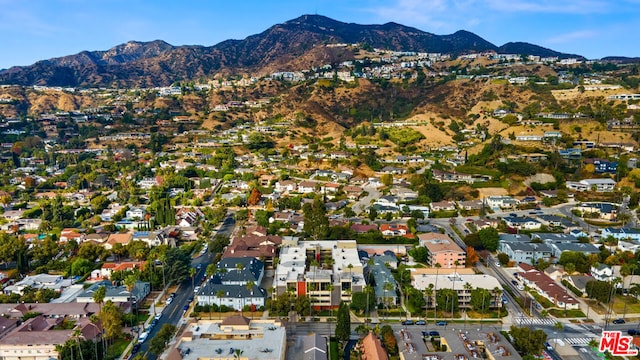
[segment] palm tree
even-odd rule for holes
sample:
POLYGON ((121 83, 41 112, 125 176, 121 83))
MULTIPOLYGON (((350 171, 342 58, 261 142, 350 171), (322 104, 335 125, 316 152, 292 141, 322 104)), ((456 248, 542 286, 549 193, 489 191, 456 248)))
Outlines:
MULTIPOLYGON (((218 305, 219 319, 221 319, 221 299, 224 297, 225 293, 223 290, 218 290, 216 293, 216 295, 218 299, 218 305)), ((210 317, 211 315, 211 307, 210 309, 210 317)))
POLYGON ((437 263, 434 265, 436 269, 436 274, 435 285, 433 290, 434 298, 434 323, 436 322, 437 312, 437 285, 438 281, 439 269, 441 267, 441 263, 437 263))
POLYGON ((387 310, 387 313, 389 310, 389 304, 390 300, 387 296, 388 291, 390 291, 394 290, 394 287, 392 283, 388 282, 383 285, 383 289, 385 294, 385 298, 384 302, 386 306, 387 310))
POLYGON ((139 305, 138 300, 133 294, 133 291, 135 287, 135 285, 137 281, 137 277, 134 273, 130 275, 126 276, 124 280, 124 283, 128 292, 135 302, 136 310, 136 323, 137 325, 138 317, 138 309, 139 305))
MULTIPOLYGON (((94 292, 92 297, 94 301, 95 302, 99 304, 99 311, 102 312, 102 305, 104 301, 106 294, 106 287, 104 286, 100 286, 94 292)), ((104 338, 104 326, 101 326, 101 339, 103 342, 103 351, 106 356, 107 344, 104 338)))
POLYGON ((499 287, 497 286, 495 287, 494 287, 492 291, 495 297, 494 304, 499 315, 498 315, 499 317, 501 313, 499 304, 500 304, 498 297, 501 293, 501 291, 499 287))
MULTIPOLYGON (((423 292, 423 293, 426 298, 426 309, 428 309, 429 304, 432 300, 432 295, 433 297, 434 291, 433 284, 429 284, 429 286, 424 289, 423 292)), ((425 320, 427 319, 427 315, 425 311, 425 320)))
POLYGON ((195 276, 197 272, 196 268, 191 267, 189 270, 189 274, 191 278, 192 282, 192 288, 195 288, 195 283, 194 285, 195 277, 195 276))
MULTIPOLYGON (((470 294, 473 288, 473 286, 468 282, 466 282, 463 286, 464 290, 465 290, 464 294, 464 298, 466 301, 467 293, 469 294, 469 300, 465 309, 465 314, 464 325, 466 328, 466 323, 467 311, 470 307, 470 294)), ((484 302, 483 300, 483 304, 484 306, 484 302)))
MULTIPOLYGON (((452 288, 457 295, 457 293, 455 289, 455 282, 458 275, 457 272, 457 268, 459 265, 459 263, 457 259, 454 263, 455 266, 454 271, 454 275, 452 284, 452 288)), ((454 305, 455 303, 452 298, 452 303, 451 320, 453 320, 454 314, 454 305)))
MULTIPOLYGON (((251 295, 253 295, 252 291, 255 286, 255 282, 253 281, 248 281, 245 286, 251 295)), ((246 296, 244 299, 244 304, 243 309, 246 305, 246 296)), ((251 311, 252 315, 253 318, 253 311, 251 311)))

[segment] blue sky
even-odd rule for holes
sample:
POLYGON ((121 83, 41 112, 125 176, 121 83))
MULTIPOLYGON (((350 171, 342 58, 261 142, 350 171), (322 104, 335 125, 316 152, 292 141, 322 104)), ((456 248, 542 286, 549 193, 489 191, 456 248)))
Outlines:
POLYGON ((174 45, 213 45, 230 38, 239 39, 261 32, 274 24, 284 22, 304 14, 320 14, 345 22, 365 24, 380 24, 392 21, 437 34, 449 34, 461 29, 471 31, 498 46, 510 41, 525 41, 564 52, 581 54, 589 58, 599 58, 611 55, 640 56, 638 33, 640 28, 640 0, 294 0, 239 0, 235 1, 213 0, 145 0, 0 0, 0 69, 20 65, 29 65, 39 60, 74 54, 84 50, 106 50, 114 46, 131 40, 146 41, 160 39, 174 45))

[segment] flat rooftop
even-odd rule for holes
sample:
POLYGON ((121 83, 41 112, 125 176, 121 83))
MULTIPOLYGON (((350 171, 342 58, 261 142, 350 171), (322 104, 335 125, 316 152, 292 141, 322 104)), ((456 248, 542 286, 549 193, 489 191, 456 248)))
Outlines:
POLYGON ((215 358, 234 358, 235 349, 242 350, 241 359, 280 360, 285 355, 286 341, 286 328, 274 320, 251 320, 248 327, 239 326, 232 329, 227 328, 218 321, 201 320, 188 326, 184 333, 177 347, 181 354, 183 360, 193 360, 215 358))
POLYGON ((412 285, 417 289, 421 291, 429 287, 430 283, 436 285, 436 277, 437 279, 437 289, 446 289, 463 290, 466 283, 472 284, 473 288, 481 288, 489 290, 496 288, 502 289, 502 287, 496 278, 485 274, 472 275, 453 273, 449 274, 441 274, 437 275, 425 274, 420 274, 412 275, 412 285))

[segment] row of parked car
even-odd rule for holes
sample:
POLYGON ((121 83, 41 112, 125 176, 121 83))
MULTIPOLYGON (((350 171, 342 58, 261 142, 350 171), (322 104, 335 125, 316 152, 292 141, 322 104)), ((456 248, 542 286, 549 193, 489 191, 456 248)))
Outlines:
MULTIPOLYGON (((425 325, 427 324, 425 320, 420 320, 416 321, 409 319, 408 319, 404 321, 403 320, 402 325, 425 325)), ((438 326, 446 326, 448 322, 444 321, 437 321, 435 324, 438 326)))

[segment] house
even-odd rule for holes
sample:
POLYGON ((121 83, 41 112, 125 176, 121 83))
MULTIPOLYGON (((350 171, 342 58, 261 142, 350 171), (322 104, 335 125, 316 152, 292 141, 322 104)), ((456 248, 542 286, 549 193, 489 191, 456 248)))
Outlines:
POLYGON ((374 203, 383 206, 398 207, 397 203, 399 199, 395 196, 385 195, 377 199, 374 203))
POLYGON ((58 241, 60 242, 58 243, 65 243, 72 240, 77 242, 75 243, 81 243, 83 242, 84 234, 79 233, 76 228, 75 229, 66 228, 61 230, 60 236, 58 241))
POLYGON ((567 189, 578 191, 588 191, 593 190, 597 192, 610 192, 614 190, 616 185, 615 181, 609 178, 600 178, 596 179, 584 179, 577 182, 566 182, 567 189))
POLYGON ((580 252, 585 253, 585 255, 595 254, 599 254, 600 252, 599 248, 592 244, 584 243, 567 243, 558 242, 554 243, 550 243, 548 244, 552 250, 552 256, 559 258, 564 251, 569 251, 580 252))
POLYGON ((145 219, 145 215, 147 214, 146 209, 141 207, 133 207, 126 211, 126 218, 129 219, 134 219, 141 220, 145 219))
POLYGON ((577 205, 577 206, 573 208, 583 214, 599 214, 600 219, 612 221, 617 218, 617 207, 615 204, 598 202, 585 202, 577 205))
POLYGON ((600 263, 596 263, 591 265, 590 272, 592 277, 597 280, 601 281, 605 281, 607 282, 612 280, 613 276, 613 268, 607 265, 600 263))
POLYGON ((486 218, 488 219, 480 219, 473 221, 473 223, 476 227, 479 230, 484 229, 489 227, 496 228, 501 224, 500 220, 496 219, 492 219, 486 218))
POLYGON ((379 228, 380 228, 380 232, 385 236, 403 236, 408 234, 409 232, 407 226, 403 224, 381 224, 379 228))
POLYGON ((327 345, 326 338, 321 336, 316 333, 312 333, 307 335, 303 339, 303 360, 327 360, 328 358, 327 345))
POLYGON ((378 230, 378 226, 374 224, 352 224, 350 228, 353 232, 360 234, 365 233, 371 231, 376 231, 378 230))
POLYGON ((264 273, 264 263, 256 258, 248 257, 227 257, 220 260, 217 265, 217 270, 213 280, 225 285, 232 285, 245 286, 247 283, 252 282, 257 285, 261 283, 264 273))
POLYGON ((131 241, 133 237, 132 233, 118 233, 116 234, 110 234, 108 239, 104 244, 105 249, 110 250, 111 250, 116 243, 119 243, 123 245, 123 246, 127 245, 131 241))
POLYGON ((442 201, 438 202, 434 202, 430 203, 430 207, 431 211, 455 211, 456 209, 456 205, 454 202, 450 201, 442 201))
POLYGON ((636 229, 626 228, 615 228, 610 227, 602 229, 601 234, 601 238, 605 239, 611 236, 612 237, 618 240, 627 240, 640 241, 640 230, 636 229))
POLYGON ((531 269, 531 270, 517 273, 519 277, 524 284, 534 289, 540 295, 544 297, 560 308, 571 309, 579 309, 579 302, 572 296, 568 293, 566 289, 559 285, 552 279, 543 272, 531 269))
POLYGON ((503 220, 507 226, 513 229, 522 230, 536 230, 541 228, 542 224, 535 219, 528 217, 514 217, 508 216, 510 217, 504 217, 503 220))
POLYGON ((422 214, 425 219, 429 218, 430 211, 431 211, 430 207, 426 206, 416 205, 408 205, 408 208, 411 213, 412 213, 415 211, 421 212, 422 214))
POLYGON ((99 271, 99 278, 110 279, 112 274, 115 272, 124 271, 132 271, 136 269, 140 270, 140 271, 144 270, 146 262, 142 261, 130 261, 126 262, 121 262, 117 263, 109 262, 105 262, 102 267, 99 271))
POLYGON ((297 191, 297 185, 294 181, 288 180, 284 180, 286 181, 280 181, 276 182, 275 187, 275 191, 282 193, 287 192, 293 192, 297 191))
POLYGON ((532 265, 536 264, 539 259, 547 261, 551 256, 551 248, 546 244, 534 243, 518 241, 511 242, 505 241, 500 241, 498 251, 503 253, 509 256, 509 259, 517 263, 526 263, 532 265))
POLYGON ((488 196, 483 199, 486 206, 490 208, 495 210, 502 209, 510 209, 514 208, 519 204, 518 200, 512 197, 508 196, 488 196))
POLYGON ((298 192, 301 193, 311 193, 316 192, 316 187, 317 183, 309 181, 301 181, 298 185, 298 192))
POLYGON ((73 328, 69 329, 63 326, 64 317, 51 318, 40 315, 25 321, 10 331, 0 339, 0 358, 7 360, 21 360, 25 359, 36 360, 47 360, 59 358, 58 347, 63 345, 68 341, 75 339, 78 333, 83 339, 92 340, 98 338, 102 330, 99 325, 93 324, 88 317, 77 319, 74 324, 73 328))
POLYGON ((367 275, 368 279, 373 280, 374 288, 374 293, 377 305, 378 304, 394 305, 398 303, 397 289, 397 285, 390 268, 386 266, 384 259, 380 257, 374 256, 372 259, 372 264, 367 266, 367 275), (390 286, 386 284, 392 284, 390 286))
POLYGON ((12 285, 6 286, 3 291, 5 295, 10 295, 13 293, 23 295, 24 288, 39 289, 49 289, 61 292, 66 288, 74 284, 74 279, 66 279, 59 275, 38 274, 31 276, 28 275, 21 280, 12 285))
POLYGON ((608 160, 599 158, 588 158, 583 160, 585 164, 592 164, 594 167, 594 172, 600 174, 605 173, 612 174, 616 174, 618 165, 618 162, 608 160))
POLYGON ((473 175, 468 174, 464 174, 456 172, 452 172, 435 169, 432 170, 434 180, 441 182, 462 182, 473 183, 474 179, 473 175))
POLYGON ((480 200, 471 200, 469 201, 458 201, 457 203, 459 208, 462 210, 470 211, 475 210, 481 210, 483 206, 483 202, 480 200))
POLYGON ((131 291, 128 290, 126 286, 122 285, 118 286, 112 284, 110 281, 104 280, 93 284, 88 288, 76 297, 76 302, 81 303, 94 302, 94 294, 100 287, 104 286, 106 290, 104 301, 110 300, 115 303, 128 302, 136 303, 139 301, 144 299, 150 292, 151 287, 149 282, 136 281, 131 291))
POLYGON ((369 332, 369 334, 362 339, 361 348, 362 360, 388 360, 388 355, 386 351, 382 345, 380 340, 373 332, 369 332))
POLYGON ((558 233, 533 233, 531 236, 532 240, 539 240, 544 243, 578 243, 579 239, 572 234, 558 233))
POLYGON ((197 303, 201 305, 210 305, 215 304, 219 306, 226 306, 237 310, 241 310, 246 306, 263 307, 265 304, 267 292, 256 284, 249 288, 245 285, 228 285, 217 283, 213 281, 207 281, 196 295, 197 303))
POLYGON ((418 237, 420 246, 426 247, 429 252, 428 262, 430 266, 434 266, 439 263, 443 268, 464 267, 466 256, 466 252, 459 246, 446 234, 434 233, 427 233, 423 234, 419 234, 418 237))
POLYGON ((362 187, 350 185, 345 185, 344 187, 343 185, 343 190, 347 195, 348 198, 352 200, 356 200, 360 197, 363 192, 364 191, 362 187))

